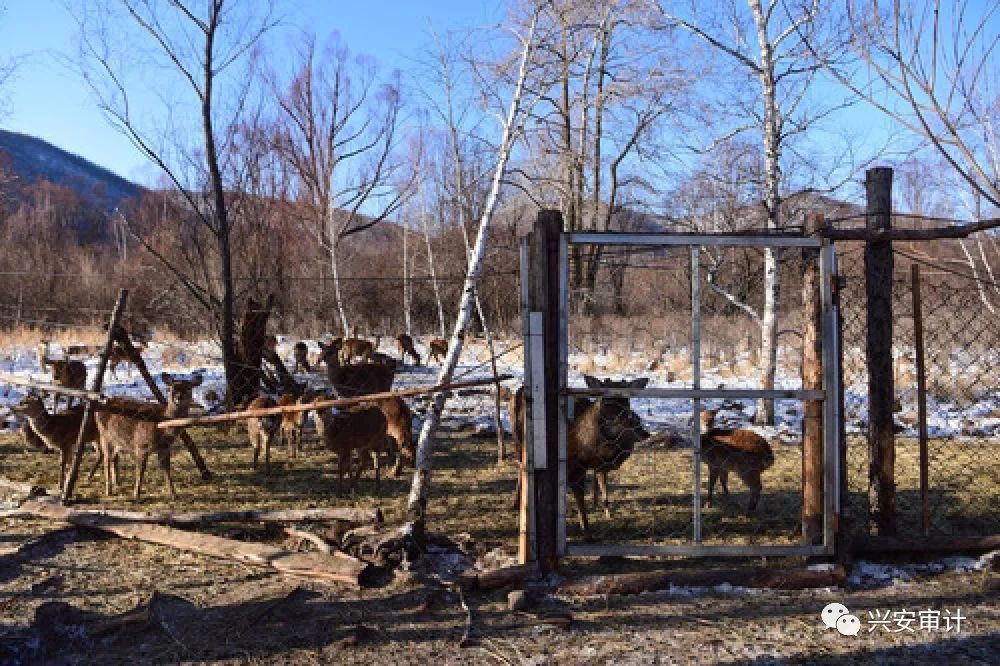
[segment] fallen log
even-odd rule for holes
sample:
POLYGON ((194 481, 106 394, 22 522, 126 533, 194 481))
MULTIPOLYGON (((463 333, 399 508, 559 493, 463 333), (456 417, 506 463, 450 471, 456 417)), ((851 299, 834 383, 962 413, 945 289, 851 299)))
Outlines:
MULTIPOLYGON (((317 508, 313 509, 250 510, 172 513, 168 512, 149 512, 103 509, 71 509, 72 515, 84 517, 106 518, 114 521, 162 524, 170 526, 203 526, 226 522, 242 523, 344 522, 359 525, 379 525, 382 520, 382 511, 352 508, 317 508)), ((39 510, 38 505, 43 504, 41 511, 46 511, 49 503, 28 500, 18 508, 18 513, 31 514, 39 510)))
POLYGON ((1000 549, 1000 535, 985 535, 980 536, 928 537, 913 538, 880 536, 868 536, 854 539, 851 544, 852 555, 875 555, 909 553, 943 553, 982 552, 1000 549))
POLYGON ((47 495, 48 493, 44 487, 22 482, 14 481, 6 478, 0 477, 0 491, 26 497, 34 497, 47 495))
POLYGON ((492 590, 519 584, 537 574, 538 570, 536 564, 523 564, 506 567, 502 567, 474 573, 460 574, 455 581, 458 586, 468 590, 492 590))
POLYGON ((332 554, 335 552, 332 546, 320 536, 307 531, 289 527, 285 527, 283 530, 288 536, 312 543, 316 547, 318 551, 328 554, 332 554))
POLYGON ((210 556, 238 561, 253 566, 268 567, 283 573, 324 581, 350 584, 356 586, 366 584, 373 572, 372 566, 343 553, 336 552, 331 555, 319 553, 294 553, 264 544, 243 542, 149 523, 131 522, 100 515, 90 515, 84 511, 75 511, 54 503, 32 501, 26 502, 31 513, 80 526, 110 533, 119 537, 167 546, 210 556))
POLYGON ((586 596, 615 594, 626 595, 667 589, 671 586, 712 587, 726 583, 741 587, 793 590, 842 585, 846 579, 846 572, 842 567, 834 566, 826 570, 791 568, 786 569, 746 567, 741 568, 675 571, 661 571, 606 575, 568 582, 558 588, 560 593, 572 596, 586 596))

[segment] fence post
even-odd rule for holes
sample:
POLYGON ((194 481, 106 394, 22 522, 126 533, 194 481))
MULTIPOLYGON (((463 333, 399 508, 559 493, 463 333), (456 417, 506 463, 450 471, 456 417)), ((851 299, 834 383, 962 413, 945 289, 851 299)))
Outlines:
POLYGON ((543 322, 544 396, 532 395, 532 402, 543 401, 545 418, 544 443, 531 442, 536 452, 544 449, 544 461, 539 454, 534 460, 534 498, 537 552, 538 563, 543 570, 556 570, 558 563, 558 516, 559 512, 558 461, 558 414, 558 357, 559 297, 558 262, 559 240, 562 229, 562 216, 558 210, 540 210, 536 218, 528 256, 530 283, 528 294, 528 311, 541 313, 543 322))
MULTIPOLYGON (((893 254, 891 241, 866 241, 864 258, 867 302, 867 346, 869 414, 868 437, 869 459, 869 525, 877 529, 878 535, 896 535, 896 508, 895 504, 893 408, 894 396, 892 345, 893 338, 892 309, 893 254)), ((887 230, 891 228, 891 200, 893 172, 891 168, 881 167, 866 171, 867 229, 872 232, 887 230)))
MULTIPOLYGON (((823 450, 823 402, 819 400, 806 400, 804 404, 802 443, 802 543, 807 544, 821 544, 823 539, 824 477, 823 450)), ((802 248, 802 302, 803 312, 802 390, 821 390, 823 386, 822 342, 822 311, 820 299, 820 279, 819 250, 815 248, 802 248)), ((820 214, 806 214, 804 232, 811 237, 824 225, 820 214)), ((833 400, 835 396, 827 396, 826 400, 833 400)))
POLYGON ((913 320, 915 343, 915 356, 914 361, 916 370, 919 448, 919 475, 922 535, 928 536, 930 527, 929 506, 928 449, 927 408, 925 352, 923 334, 923 325, 920 280, 920 266, 914 262, 911 267, 913 320))
MULTIPOLYGON (((118 324, 125 309, 128 293, 128 289, 120 289, 108 325, 108 332, 104 348, 101 354, 91 390, 95 393, 101 393, 109 356, 112 349, 118 324)), ((62 502, 66 503, 71 500, 74 488, 78 475, 85 444, 84 437, 88 426, 93 417, 93 400, 86 400, 81 425, 74 450, 71 465, 62 490, 62 502)))

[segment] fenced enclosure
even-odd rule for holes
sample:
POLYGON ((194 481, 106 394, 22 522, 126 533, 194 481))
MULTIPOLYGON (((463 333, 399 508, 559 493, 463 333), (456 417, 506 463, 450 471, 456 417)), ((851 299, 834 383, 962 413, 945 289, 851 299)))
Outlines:
MULTIPOLYGON (((541 217, 522 249, 528 377, 527 512, 521 516, 528 550, 543 559, 551 546, 563 555, 702 555, 819 554, 832 552, 838 477, 836 400, 825 399, 836 394, 835 321, 831 290, 832 248, 816 238, 771 235, 599 234, 559 234, 560 220, 541 217), (758 262, 765 248, 791 252, 814 251, 820 277, 811 296, 818 318, 813 322, 797 308, 799 324, 814 326, 813 339, 822 338, 823 370, 818 387, 803 387, 800 359, 785 348, 782 374, 774 389, 758 389, 745 330, 734 333, 731 319, 702 318, 702 254, 709 256, 709 270, 728 261, 758 262), (704 450, 699 414, 710 407, 727 409, 743 417, 755 400, 780 400, 780 423, 791 432, 800 424, 802 400, 816 403, 826 427, 805 450, 819 462, 805 475, 801 447, 773 439, 774 471, 761 473, 765 511, 740 515, 728 497, 710 509, 703 507, 703 480, 713 483, 717 474, 746 482, 747 455, 704 450), (589 258, 629 273, 628 281, 611 282, 610 289, 574 288, 571 276, 586 274, 580 265, 589 258), (625 290, 635 288, 661 295, 627 319, 616 318, 625 290), (814 517, 822 522, 821 539, 803 544, 804 501, 818 503, 814 517), (603 517, 597 511, 598 476, 611 475, 603 502, 614 505, 603 517), (585 521, 589 499, 581 502, 590 472, 594 472, 594 505, 589 526, 585 521), (614 384, 580 381, 591 374, 627 376, 614 384), (572 512, 580 517, 583 542, 567 526, 572 512), (598 410, 596 433, 583 430, 586 417, 598 410), (618 412, 604 420, 605 408, 618 412), (557 257, 557 268, 544 264, 557 257), (713 352, 705 359, 703 345, 713 352)), ((734 484, 732 501, 753 504, 752 495, 734 484)), ((772 467, 755 459, 749 465, 772 467)))
MULTIPOLYGON (((895 244, 892 298, 895 449, 896 532, 904 536, 982 536, 1000 533, 1000 517, 995 508, 1000 502, 1000 444, 998 440, 1000 371, 997 364, 1000 329, 991 298, 997 285, 992 278, 991 258, 996 242, 986 233, 964 240, 942 240, 895 244), (926 422, 926 433, 921 437, 921 423, 926 422)), ((849 483, 845 511, 853 531, 864 536, 876 528, 869 526, 869 457, 865 436, 868 426, 868 363, 865 341, 867 331, 862 243, 837 243, 842 288, 840 297, 843 316, 845 423, 849 483)), ((913 224, 907 216, 897 216, 892 226, 913 224)))

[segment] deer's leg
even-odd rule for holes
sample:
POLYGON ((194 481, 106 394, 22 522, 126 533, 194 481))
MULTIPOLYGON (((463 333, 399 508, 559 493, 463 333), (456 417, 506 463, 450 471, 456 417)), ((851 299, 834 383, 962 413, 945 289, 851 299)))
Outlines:
POLYGON ((707 496, 705 505, 710 508, 713 506, 713 493, 714 487, 719 476, 719 471, 717 467, 709 466, 709 483, 707 496))
POLYGON ((371 455, 372 455, 374 463, 375 485, 376 493, 379 493, 380 489, 380 467, 379 452, 377 449, 372 451, 371 455))
POLYGON ((751 495, 747 510, 747 515, 752 515, 755 513, 760 497, 762 489, 759 473, 754 474, 750 474, 744 480, 750 488, 751 492, 751 495))
POLYGON ((724 468, 720 472, 720 478, 721 486, 724 496, 728 498, 729 497, 728 480, 728 476, 729 470, 724 468))
POLYGON ((69 448, 64 448, 60 450, 60 461, 59 482, 58 486, 61 490, 64 485, 66 467, 69 457, 69 448))
POLYGON ((582 470, 582 474, 579 470, 569 470, 567 481, 573 493, 578 509, 580 525, 586 540, 591 539, 585 499, 585 490, 586 470, 582 470))
POLYGON ((602 471, 600 472, 595 472, 595 489, 600 488, 600 494, 603 495, 605 515, 609 520, 611 517, 610 506, 608 492, 608 471, 602 471))
POLYGON ((88 476, 88 482, 92 481, 97 471, 103 460, 103 453, 101 448, 99 445, 95 447, 95 452, 96 458, 88 476))
POLYGON ((177 495, 175 489, 172 479, 170 465, 171 451, 169 446, 161 448, 157 453, 159 465, 164 475, 167 488, 172 499, 176 499, 177 495))
POLYGON ((109 450, 105 456, 103 462, 105 480, 106 496, 110 497, 112 494, 112 462, 114 458, 113 454, 109 450))
POLYGON ((270 459, 271 441, 274 435, 271 433, 264 433, 262 436, 263 440, 264 454, 264 471, 265 475, 270 475, 270 459))
POLYGON ((137 456, 136 467, 136 475, 134 491, 134 499, 137 500, 140 498, 141 488, 146 466, 148 460, 149 452, 142 452, 137 456))
POLYGON ((259 456, 261 447, 261 443, 259 434, 255 434, 251 436, 251 445, 253 449, 253 461, 252 465, 254 470, 257 470, 258 466, 259 456))

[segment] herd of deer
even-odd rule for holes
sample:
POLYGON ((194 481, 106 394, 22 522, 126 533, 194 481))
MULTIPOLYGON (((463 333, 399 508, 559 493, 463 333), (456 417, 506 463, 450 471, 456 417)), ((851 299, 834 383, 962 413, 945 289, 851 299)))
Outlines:
MULTIPOLYGON (((400 397, 390 397, 342 410, 320 408, 246 419, 255 470, 263 451, 265 474, 270 473, 271 446, 280 440, 292 458, 298 457, 307 413, 314 410, 316 430, 323 447, 338 454, 338 493, 348 473, 352 492, 369 458, 374 468, 376 489, 380 479, 380 454, 395 449, 394 476, 400 475, 404 464, 413 465, 412 411, 400 397)), ((584 495, 588 471, 594 474, 593 504, 596 509, 603 494, 604 512, 609 519, 608 474, 624 465, 638 443, 650 437, 625 395, 615 394, 616 389, 642 389, 649 383, 647 378, 618 381, 584 376, 587 387, 603 393, 595 399, 577 398, 573 404, 574 417, 567 432, 567 484, 574 497, 583 534, 591 536, 584 495)), ((166 404, 158 405, 127 398, 112 398, 96 407, 95 425, 84 433, 84 442, 94 444, 98 455, 90 476, 103 463, 107 494, 116 490, 119 455, 126 451, 136 458, 135 498, 139 499, 147 458, 155 452, 171 497, 176 495, 170 473, 170 450, 177 431, 156 428, 157 421, 187 416, 193 401, 191 391, 202 382, 199 376, 183 381, 163 372, 162 379, 169 388, 166 404)), ((761 473, 773 465, 774 455, 766 439, 749 430, 719 428, 714 424, 718 409, 701 411, 701 459, 709 468, 708 507, 712 504, 715 483, 720 481, 723 494, 728 496, 728 473, 735 473, 751 491, 747 512, 754 513, 761 494, 761 473)), ((339 339, 320 345, 321 355, 310 365, 305 342, 293 346, 294 372, 309 371, 318 363, 326 363, 329 384, 337 398, 349 398, 391 391, 398 361, 377 351, 379 343, 357 338, 339 339)), ((14 410, 25 418, 22 434, 30 445, 60 452, 60 485, 84 415, 81 406, 50 414, 39 396, 27 395, 14 410)), ((60 385, 83 389, 86 382, 86 366, 77 360, 52 360, 40 355, 40 361, 51 369, 53 380, 60 385)), ((277 397, 261 394, 242 407, 252 410, 265 407, 314 404, 328 395, 304 388, 277 397)), ((518 460, 523 446, 526 408, 523 387, 509 394, 508 407, 518 460)), ((409 334, 396 335, 401 362, 408 355, 419 365, 421 358, 409 334)), ((429 343, 429 358, 445 356, 448 342, 436 338, 429 343)), ((121 355, 118 362, 133 360, 121 355)))

